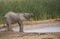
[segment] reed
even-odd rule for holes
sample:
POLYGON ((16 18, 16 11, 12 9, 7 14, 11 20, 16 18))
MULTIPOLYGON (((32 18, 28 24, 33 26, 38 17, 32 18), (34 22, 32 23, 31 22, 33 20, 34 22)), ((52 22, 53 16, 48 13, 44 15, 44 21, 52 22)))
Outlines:
POLYGON ((34 15, 33 20, 41 20, 54 19, 60 18, 60 0, 1 0, 0 3, 0 23, 4 22, 3 21, 3 18, 4 14, 8 12, 8 11, 21 12, 27 12, 35 14, 34 15))

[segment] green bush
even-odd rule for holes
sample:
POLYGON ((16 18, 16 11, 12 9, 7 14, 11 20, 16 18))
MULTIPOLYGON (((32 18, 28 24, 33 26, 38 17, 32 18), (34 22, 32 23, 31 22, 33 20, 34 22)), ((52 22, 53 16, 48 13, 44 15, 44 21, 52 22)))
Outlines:
POLYGON ((27 12, 35 14, 34 15, 33 20, 40 20, 53 19, 60 18, 60 0, 1 0, 0 3, 0 23, 4 22, 3 21, 3 18, 4 14, 8 12, 8 11, 21 12, 27 12))

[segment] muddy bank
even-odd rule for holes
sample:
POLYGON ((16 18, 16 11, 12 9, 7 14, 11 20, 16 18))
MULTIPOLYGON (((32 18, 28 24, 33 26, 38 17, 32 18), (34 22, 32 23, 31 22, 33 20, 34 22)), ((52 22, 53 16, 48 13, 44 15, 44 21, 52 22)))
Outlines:
POLYGON ((0 39, 60 39, 60 33, 59 32, 57 33, 22 33, 14 32, 6 31, 4 32, 0 32, 0 39))
MULTIPOLYGON (((50 26, 55 26, 60 27, 60 20, 46 20, 42 21, 25 21, 24 24, 24 28, 27 29, 35 28, 39 27, 40 28, 50 26), (39 25, 39 26, 38 27, 38 25, 39 25)), ((13 24, 12 27, 16 27, 20 26, 16 23, 17 24, 13 24)), ((4 28, 4 24, 0 24, 0 28, 4 28)))
MULTIPOLYGON (((23 24, 25 25, 29 25, 40 24, 51 23, 57 23, 59 26, 60 22, 60 19, 48 19, 50 20, 46 20, 34 21, 24 21, 23 24)), ((17 22, 16 24, 13 24, 13 26, 18 26, 17 22)), ((4 24, 0 24, 0 27, 4 26, 4 24)))

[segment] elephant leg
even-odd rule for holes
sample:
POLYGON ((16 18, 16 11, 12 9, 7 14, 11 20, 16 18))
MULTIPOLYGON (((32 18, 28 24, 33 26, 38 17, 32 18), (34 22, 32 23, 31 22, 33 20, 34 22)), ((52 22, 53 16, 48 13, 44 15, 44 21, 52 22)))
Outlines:
POLYGON ((23 21, 20 21, 19 19, 18 23, 20 28, 19 32, 23 32, 23 21))
POLYGON ((5 19, 8 31, 12 31, 11 22, 7 19, 5 19))
POLYGON ((12 31, 12 29, 11 24, 7 23, 7 25, 8 31, 12 31))

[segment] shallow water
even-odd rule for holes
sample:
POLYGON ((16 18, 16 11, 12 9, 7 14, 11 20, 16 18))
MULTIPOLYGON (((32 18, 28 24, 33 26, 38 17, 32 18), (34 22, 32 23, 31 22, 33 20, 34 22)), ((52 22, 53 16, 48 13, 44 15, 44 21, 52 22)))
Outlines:
MULTIPOLYGON (((39 32, 37 33, 41 32, 39 33, 50 32, 60 32, 60 27, 46 27, 45 28, 41 28, 33 29, 25 30, 23 31, 28 33, 29 32, 39 32)), ((14 33, 15 32, 19 32, 19 28, 17 27, 15 28, 13 28, 14 33)))
MULTIPOLYGON (((60 27, 57 26, 59 25, 55 25, 60 23, 59 21, 59 23, 55 22, 56 23, 46 23, 33 25, 24 25, 25 26, 27 26, 27 28, 25 27, 27 29, 24 29, 24 32, 28 32, 26 33, 31 32, 39 32, 37 33, 43 32, 41 33, 48 32, 60 32, 60 27), (34 27, 33 28, 34 29, 29 29, 29 27, 31 27, 32 26, 34 27), (34 26, 38 26, 36 27, 35 28, 34 26), (44 28, 41 28, 42 27, 44 28)), ((11 29, 14 31, 15 32, 19 32, 19 27, 15 27, 11 29)), ((1 30, 0 28, 0 32, 3 31, 7 30, 7 28, 2 28, 1 30)))
MULTIPOLYGON (((23 31, 27 33, 32 32, 36 32, 40 33, 49 32, 60 32, 60 27, 44 27, 46 28, 41 28, 31 29, 25 30, 23 31)), ((13 29, 14 32, 19 32, 19 27, 16 27, 14 28, 13 29)), ((7 29, 5 28, 1 29, 0 28, 0 32, 3 31, 5 31, 7 29)))
POLYGON ((25 32, 42 32, 40 33, 49 32, 60 32, 60 27, 45 27, 47 28, 43 28, 39 29, 41 28, 29 30, 25 30, 25 32))

